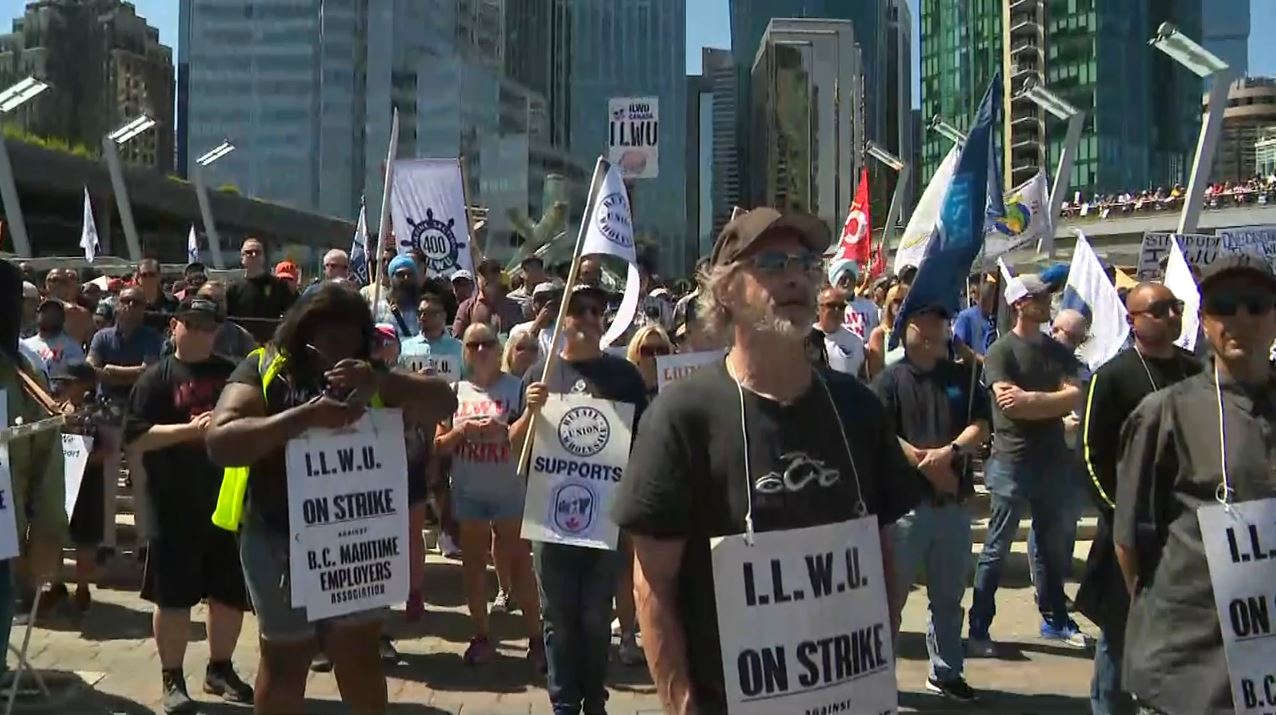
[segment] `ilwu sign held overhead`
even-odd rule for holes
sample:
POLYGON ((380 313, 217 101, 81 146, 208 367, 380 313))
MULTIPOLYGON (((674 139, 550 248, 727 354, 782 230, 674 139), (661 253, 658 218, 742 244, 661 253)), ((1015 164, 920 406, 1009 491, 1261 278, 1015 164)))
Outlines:
POLYGON ((659 99, 655 97, 637 97, 633 98, 610 98, 609 104, 608 162, 621 168, 623 179, 653 179, 658 177, 659 139, 659 99))

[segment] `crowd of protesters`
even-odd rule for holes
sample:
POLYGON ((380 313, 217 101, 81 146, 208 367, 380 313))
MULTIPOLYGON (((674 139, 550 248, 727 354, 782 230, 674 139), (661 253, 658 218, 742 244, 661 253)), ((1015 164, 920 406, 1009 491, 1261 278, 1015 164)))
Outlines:
MULTIPOLYGON (((1107 192, 1084 196, 1077 191, 1071 200, 1065 200, 1061 207, 1061 215, 1066 218, 1098 217, 1102 218, 1159 211, 1180 211, 1186 196, 1186 188, 1180 184, 1169 187, 1159 187, 1135 191, 1107 192)), ((1276 173, 1267 176, 1257 175, 1243 181, 1226 181, 1211 183, 1205 187, 1203 207, 1207 209, 1218 209, 1257 205, 1262 206, 1276 203, 1276 173)))
POLYGON ((1130 316, 1132 344, 1091 376, 1075 355, 1087 336, 1087 315, 1058 308, 1058 275, 974 276, 964 311, 923 303, 903 312, 918 269, 872 277, 853 261, 824 259, 832 236, 817 218, 762 208, 732 219, 698 267, 695 284, 664 285, 643 260, 637 314, 614 350, 599 342, 621 299, 605 286, 602 258, 582 256, 571 292, 564 287, 565 268, 528 256, 511 272, 492 259, 444 277, 430 275, 420 253, 378 255, 373 285, 359 285, 346 252, 333 248, 311 282, 288 260, 269 268, 266 244, 250 237, 241 245, 242 276, 224 283, 193 262, 169 283, 155 260, 142 260, 129 277, 81 282, 75 270, 0 266, 0 292, 13 298, 5 313, 0 385, 9 391, 9 418, 39 419, 41 410, 74 413, 70 429, 93 438, 90 460, 69 524, 58 496, 49 439, 25 439, 9 449, 25 555, 0 575, 0 603, 20 614, 91 610, 94 568, 115 552, 115 493, 121 483, 134 491, 143 598, 152 603, 166 713, 196 712, 182 668, 193 605, 208 602, 209 656, 202 691, 270 714, 303 712, 307 670, 335 670, 343 699, 357 712, 384 712, 387 701, 384 667, 399 660, 379 610, 313 623, 288 598, 288 498, 284 444, 311 428, 348 426, 370 405, 403 408, 408 471, 410 591, 400 618, 419 620, 428 608, 424 532, 437 533, 441 553, 456 558, 472 634, 462 661, 478 669, 498 657, 489 614, 520 614, 529 668, 544 675, 555 714, 604 713, 607 669, 615 619, 621 664, 648 666, 666 712, 724 713, 726 700, 708 544, 716 536, 821 525, 870 514, 878 520, 893 625, 923 572, 929 601, 927 690, 960 703, 978 699, 963 675, 966 657, 998 657, 992 629, 1002 571, 1021 519, 1031 513, 1030 548, 1042 639, 1077 650, 1095 645, 1073 619, 1065 591, 1080 512, 1093 502, 1100 525, 1075 605, 1098 625, 1092 712, 1212 713, 1232 702, 1194 509, 1219 475, 1190 460, 1219 451, 1209 440, 1216 391, 1239 446, 1227 445, 1237 499, 1272 497, 1272 383, 1266 348, 1276 339, 1276 280, 1263 261, 1220 259, 1202 277, 1202 324, 1214 369, 1175 347, 1184 306, 1160 283, 1144 283, 1123 294, 1130 316), (525 488, 516 464, 534 415, 553 393, 574 392, 633 405, 636 437, 613 516, 623 531, 617 551, 524 541, 520 534, 525 488), (655 364, 663 355, 728 348, 727 357, 660 392, 655 364), (240 468, 253 471, 237 535, 212 524, 224 478, 240 468), (261 657, 251 686, 231 663, 245 612, 257 617, 261 657), (989 529, 971 581, 971 501, 979 475, 991 497, 989 529), (796 456, 832 470, 833 478, 764 486, 796 456), (61 546, 76 547, 72 593, 56 565, 61 546), (482 396, 483 409, 457 410, 461 393, 482 396), (962 597, 974 585, 964 641, 962 597), (997 305, 1009 307, 1010 323, 997 324, 997 305))

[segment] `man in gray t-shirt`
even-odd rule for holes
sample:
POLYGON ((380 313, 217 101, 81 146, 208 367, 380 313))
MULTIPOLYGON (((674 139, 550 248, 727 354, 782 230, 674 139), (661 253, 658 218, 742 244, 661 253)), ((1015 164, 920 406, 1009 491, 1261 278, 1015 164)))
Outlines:
POLYGON ((1063 417, 1076 408, 1080 401, 1079 365, 1072 353, 1040 330, 1050 318, 1050 291, 1044 282, 1033 274, 1013 278, 1006 287, 1006 301, 1017 315, 1014 328, 991 345, 984 359, 984 384, 991 390, 994 436, 992 455, 985 465, 985 483, 992 495, 988 534, 978 562, 969 624, 969 653, 989 656, 995 653, 989 635, 1002 567, 1024 511, 1031 509, 1033 536, 1044 568, 1036 584, 1038 605, 1043 615, 1041 637, 1075 647, 1086 647, 1087 641, 1069 617, 1062 584, 1070 562, 1064 521, 1073 513, 1066 500, 1070 459, 1064 436, 1063 417))

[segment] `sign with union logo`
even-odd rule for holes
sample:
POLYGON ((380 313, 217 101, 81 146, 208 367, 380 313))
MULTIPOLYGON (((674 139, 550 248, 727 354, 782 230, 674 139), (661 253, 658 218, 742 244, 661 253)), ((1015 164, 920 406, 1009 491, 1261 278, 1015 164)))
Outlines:
POLYGON ((623 179, 653 179, 658 177, 659 135, 659 99, 655 97, 632 97, 628 98, 609 98, 608 162, 621 168, 623 179))
POLYGON ((525 539, 608 550, 617 549, 618 527, 609 514, 628 459, 632 436, 633 404, 607 401, 581 394, 551 395, 535 424, 534 442, 529 470, 521 536, 525 539))

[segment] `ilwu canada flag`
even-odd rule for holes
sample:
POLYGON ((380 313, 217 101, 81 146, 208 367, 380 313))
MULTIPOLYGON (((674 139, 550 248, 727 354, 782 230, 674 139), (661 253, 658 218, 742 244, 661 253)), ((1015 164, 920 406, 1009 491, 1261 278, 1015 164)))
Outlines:
POLYGON ((398 253, 404 254, 418 247, 424 254, 429 275, 449 277, 458 270, 474 271, 470 248, 470 236, 459 159, 443 159, 407 159, 394 161, 391 200, 391 215, 398 253))

